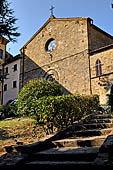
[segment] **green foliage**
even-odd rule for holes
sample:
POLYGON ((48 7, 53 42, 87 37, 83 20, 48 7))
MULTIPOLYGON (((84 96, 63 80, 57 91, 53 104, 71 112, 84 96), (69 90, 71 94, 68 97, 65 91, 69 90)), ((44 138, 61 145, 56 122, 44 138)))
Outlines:
POLYGON ((14 11, 11 9, 10 8, 10 2, 9 4, 7 0, 0 0, 0 34, 1 36, 5 36, 11 41, 15 42, 16 40, 16 38, 14 38, 20 36, 20 33, 16 32, 18 28, 16 27, 15 26, 17 19, 12 15, 14 15, 14 11))
POLYGON ((62 95, 62 93, 61 89, 58 84, 49 81, 49 82, 45 80, 30 80, 24 87, 20 92, 18 96, 18 113, 23 116, 28 116, 34 118, 39 125, 43 126, 46 132, 49 133, 53 132, 53 128, 60 130, 68 127, 68 126, 74 124, 72 123, 79 120, 83 117, 91 113, 93 109, 94 110, 97 110, 99 105, 99 97, 96 95, 90 96, 70 95, 62 95))
POLYGON ((1 105, 0 108, 0 120, 4 119, 5 117, 5 112, 6 108, 5 105, 1 105))
POLYGON ((29 117, 33 116, 34 118, 35 114, 36 110, 37 110, 36 105, 38 105, 38 99, 44 96, 55 96, 62 95, 62 92, 60 86, 56 83, 44 80, 45 79, 37 80, 39 79, 36 79, 29 81, 21 90, 18 96, 18 113, 23 116, 31 116, 29 117))
POLYGON ((3 105, 0 106, 0 120, 11 117, 16 117, 17 115, 17 103, 13 102, 8 102, 7 104, 3 105))
POLYGON ((32 105, 35 109, 34 113, 32 113, 39 124, 41 123, 47 131, 52 132, 54 127, 60 130, 65 128, 73 124, 73 122, 80 120, 83 117, 91 113, 93 109, 94 110, 97 110, 99 105, 99 98, 97 95, 91 96, 84 96, 76 95, 78 96, 70 95, 63 96, 65 95, 61 96, 55 96, 43 97, 38 100, 39 101, 33 100, 33 105, 32 105))
POLYGON ((108 105, 111 106, 111 112, 113 112, 113 93, 110 93, 108 96, 108 105))

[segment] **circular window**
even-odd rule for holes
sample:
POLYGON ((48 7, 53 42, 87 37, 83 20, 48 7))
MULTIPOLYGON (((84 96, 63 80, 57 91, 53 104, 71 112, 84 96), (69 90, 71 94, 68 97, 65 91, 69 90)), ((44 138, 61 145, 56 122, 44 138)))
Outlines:
POLYGON ((50 39, 46 42, 45 49, 47 52, 53 52, 55 50, 56 46, 56 41, 52 38, 50 39))

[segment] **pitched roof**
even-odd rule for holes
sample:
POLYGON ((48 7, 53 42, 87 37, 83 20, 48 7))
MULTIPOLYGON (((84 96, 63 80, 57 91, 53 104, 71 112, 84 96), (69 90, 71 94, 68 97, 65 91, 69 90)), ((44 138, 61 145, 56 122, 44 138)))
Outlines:
POLYGON ((96 55, 94 54, 98 53, 109 50, 109 49, 113 49, 113 44, 108 44, 110 45, 104 46, 95 50, 89 52, 90 55, 96 55))
POLYGON ((5 61, 3 65, 6 65, 15 61, 22 58, 23 57, 19 54, 15 56, 15 57, 10 54, 11 53, 6 52, 7 57, 8 56, 5 60, 5 61))

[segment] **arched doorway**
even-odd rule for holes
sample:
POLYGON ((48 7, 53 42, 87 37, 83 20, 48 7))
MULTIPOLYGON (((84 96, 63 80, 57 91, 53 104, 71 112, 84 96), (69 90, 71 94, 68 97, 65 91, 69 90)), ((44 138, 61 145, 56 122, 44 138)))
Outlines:
POLYGON ((45 74, 44 77, 46 80, 55 81, 59 82, 59 76, 57 71, 53 69, 49 69, 45 74))

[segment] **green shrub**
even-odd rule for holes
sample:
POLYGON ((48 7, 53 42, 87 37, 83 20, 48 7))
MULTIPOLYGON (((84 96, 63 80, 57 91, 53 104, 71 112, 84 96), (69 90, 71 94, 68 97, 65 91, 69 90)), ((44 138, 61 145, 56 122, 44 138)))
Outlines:
POLYGON ((97 110, 99 105, 99 98, 97 95, 91 96, 84 96, 76 95, 78 96, 70 95, 63 96, 65 95, 61 96, 53 97, 55 96, 43 97, 38 100, 39 101, 34 100, 32 105, 35 109, 33 114, 32 112, 32 114, 37 121, 38 123, 42 123, 46 129, 52 132, 54 127, 60 130, 69 127, 67 126, 74 124, 72 123, 79 120, 83 117, 91 113, 93 109, 94 110, 97 110))
POLYGON ((113 112, 113 93, 109 93, 111 94, 107 95, 108 97, 108 104, 111 108, 111 112, 113 112))
POLYGON ((93 109, 94 110, 97 110, 99 105, 99 97, 96 95, 90 96, 70 95, 62 95, 62 93, 61 89, 58 84, 44 80, 32 80, 27 83, 21 90, 18 96, 18 113, 23 116, 28 116, 34 118, 37 122, 39 124, 43 125, 43 126, 47 131, 52 132, 53 128, 57 128, 59 130, 66 128, 74 122, 79 120, 83 117, 91 113, 93 109))
POLYGON ((17 117, 17 103, 13 102, 8 102, 7 104, 3 105, 0 106, 0 120, 7 118, 13 117, 17 117))
POLYGON ((0 105, 0 120, 5 119, 5 115, 6 117, 5 112, 6 108, 5 105, 0 105))
POLYGON ((35 109, 34 102, 32 101, 37 101, 38 103, 38 99, 44 96, 57 96, 62 95, 62 92, 60 86, 56 83, 49 81, 43 80, 45 79, 37 80, 39 79, 35 79, 30 81, 21 89, 21 90, 18 96, 18 113, 23 116, 33 116, 35 112, 36 107, 35 109))

